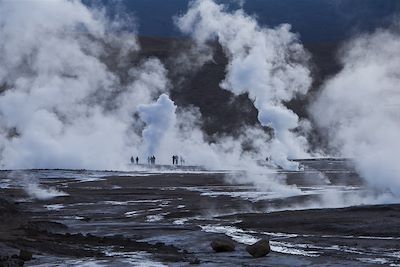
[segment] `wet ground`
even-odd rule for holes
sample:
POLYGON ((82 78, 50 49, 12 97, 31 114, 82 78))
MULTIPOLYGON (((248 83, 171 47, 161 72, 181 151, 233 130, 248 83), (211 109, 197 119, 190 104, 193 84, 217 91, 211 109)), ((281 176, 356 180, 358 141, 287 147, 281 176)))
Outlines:
POLYGON ((206 266, 400 266, 400 205, 362 205, 344 208, 334 208, 348 203, 370 203, 361 198, 374 193, 367 190, 347 160, 301 160, 306 169, 300 172, 280 172, 281 183, 291 185, 294 190, 273 191, 274 187, 264 187, 236 181, 244 173, 214 172, 191 168, 156 168, 149 170, 122 172, 55 170, 8 171, 0 172, 0 255, 13 255, 21 249, 32 251, 34 260, 24 262, 26 266, 184 266, 195 263, 206 266), (245 245, 253 243, 262 237, 269 237, 272 251, 266 258, 253 259, 245 250, 245 245), (210 247, 210 241, 219 236, 229 236, 238 243, 236 252, 215 254, 210 247))

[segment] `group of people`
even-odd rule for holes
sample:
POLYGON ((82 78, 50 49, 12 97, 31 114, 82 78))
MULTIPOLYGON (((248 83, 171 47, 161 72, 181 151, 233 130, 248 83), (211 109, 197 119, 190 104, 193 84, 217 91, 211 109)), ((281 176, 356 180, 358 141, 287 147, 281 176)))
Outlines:
POLYGON ((151 165, 155 165, 155 163, 156 159, 154 155, 153 156, 149 156, 147 160, 148 164, 151 165))
POLYGON ((182 166, 185 162, 182 156, 180 157, 177 155, 173 155, 172 157, 172 161, 173 165, 178 165, 179 161, 180 158, 180 163, 182 166))
POLYGON ((133 165, 136 161, 136 164, 139 164, 139 158, 138 157, 134 158, 133 155, 130 160, 133 165))
MULTIPOLYGON (((172 163, 173 165, 177 165, 179 164, 179 160, 181 165, 184 165, 185 161, 182 156, 174 155, 172 157, 172 163)), ((147 163, 150 165, 155 165, 156 159, 157 158, 153 155, 154 156, 149 156, 147 159, 147 163)), ((139 164, 139 159, 138 155, 135 159, 133 156, 130 159, 131 163, 134 164, 139 164)))

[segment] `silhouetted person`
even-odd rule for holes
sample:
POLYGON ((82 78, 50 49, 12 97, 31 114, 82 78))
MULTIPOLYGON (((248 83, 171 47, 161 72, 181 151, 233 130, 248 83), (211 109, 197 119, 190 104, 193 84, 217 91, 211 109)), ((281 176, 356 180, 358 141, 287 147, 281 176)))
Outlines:
POLYGON ((138 164, 139 160, 138 156, 137 158, 136 156, 136 164, 138 164))
POLYGON ((130 159, 130 160, 132 164, 134 163, 134 159, 132 155, 130 159))
POLYGON ((182 166, 185 162, 182 156, 180 156, 180 163, 182 166))
POLYGON ((172 156, 172 162, 174 166, 175 163, 175 155, 172 156))

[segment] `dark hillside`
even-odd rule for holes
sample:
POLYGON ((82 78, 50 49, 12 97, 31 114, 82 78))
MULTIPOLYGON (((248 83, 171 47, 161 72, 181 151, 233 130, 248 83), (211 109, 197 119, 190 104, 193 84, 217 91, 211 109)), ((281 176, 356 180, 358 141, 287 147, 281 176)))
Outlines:
MULTIPOLYGON (((214 44, 214 61, 207 63, 199 69, 188 72, 175 71, 179 68, 174 59, 181 52, 185 52, 190 45, 186 39, 140 37, 140 42, 142 47, 142 51, 140 57, 148 57, 153 56, 157 57, 165 63, 168 69, 172 81, 171 98, 180 106, 194 105, 200 109, 204 122, 203 126, 206 133, 210 135, 217 134, 233 134, 239 129, 241 125, 253 125, 257 123, 257 111, 246 95, 236 96, 229 92, 220 88, 219 83, 224 79, 227 60, 220 47, 214 44)), ((307 117, 306 106, 308 101, 317 91, 323 80, 327 77, 336 73, 340 68, 335 59, 335 56, 338 45, 327 43, 306 44, 305 47, 312 55, 311 68, 313 72, 313 85, 308 96, 304 98, 295 100, 286 104, 298 114, 303 117, 307 117)))

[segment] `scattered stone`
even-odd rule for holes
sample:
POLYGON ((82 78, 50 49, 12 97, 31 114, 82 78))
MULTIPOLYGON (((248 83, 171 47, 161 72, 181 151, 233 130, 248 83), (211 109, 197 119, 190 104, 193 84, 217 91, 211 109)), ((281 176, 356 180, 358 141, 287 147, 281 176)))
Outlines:
POLYGON ((67 226, 63 224, 58 222, 48 221, 29 221, 24 227, 25 230, 30 231, 35 231, 53 233, 65 233, 65 232, 68 228, 67 226))
POLYGON ((117 239, 124 239, 125 238, 124 235, 120 234, 114 234, 112 237, 112 238, 117 239))
POLYGON ((30 251, 24 250, 20 250, 19 257, 21 260, 26 261, 30 261, 32 258, 32 253, 30 251))
POLYGON ((89 233, 87 233, 86 236, 86 238, 91 239, 96 239, 97 237, 89 233))
POLYGON ((6 256, 4 257, 0 257, 0 267, 19 267, 24 265, 24 261, 22 259, 16 258, 6 256))
POLYGON ((211 246, 215 252, 219 253, 220 252, 230 252, 235 251, 235 246, 236 246, 234 241, 230 239, 226 238, 222 239, 223 238, 220 238, 216 239, 211 242, 211 246))
POLYGON ((4 215, 5 214, 16 214, 18 212, 15 204, 8 201, 8 200, 1 198, 0 199, 0 214, 4 215))
POLYGON ((197 265, 201 263, 199 259, 197 257, 193 257, 195 258, 191 258, 189 261, 189 264, 193 265, 197 265))
POLYGON ((270 252, 271 248, 270 250, 269 240, 265 239, 262 239, 252 245, 249 245, 246 247, 246 251, 255 258, 263 257, 267 255, 270 252))
POLYGON ((84 217, 84 218, 80 220, 87 222, 91 221, 91 218, 87 217, 84 217))

